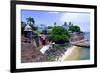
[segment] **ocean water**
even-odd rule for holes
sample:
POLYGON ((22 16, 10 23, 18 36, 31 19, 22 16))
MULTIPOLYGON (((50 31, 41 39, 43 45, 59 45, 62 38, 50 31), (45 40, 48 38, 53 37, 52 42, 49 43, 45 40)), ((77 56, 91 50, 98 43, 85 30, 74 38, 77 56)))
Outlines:
MULTIPOLYGON (((90 48, 88 48, 82 47, 80 50, 80 60, 89 60, 90 58, 90 48)), ((90 41, 90 32, 85 32, 84 37, 86 39, 90 41)))
POLYGON ((80 60, 89 60, 90 58, 90 48, 81 48, 80 51, 80 60))
POLYGON ((84 38, 88 40, 90 40, 90 32, 84 32, 84 38))

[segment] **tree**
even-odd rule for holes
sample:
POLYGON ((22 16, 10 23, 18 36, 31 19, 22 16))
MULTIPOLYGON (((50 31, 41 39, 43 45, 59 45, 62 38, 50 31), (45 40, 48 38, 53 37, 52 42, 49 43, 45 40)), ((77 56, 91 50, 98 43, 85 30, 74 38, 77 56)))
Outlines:
POLYGON ((21 22, 21 34, 24 34, 24 29, 26 25, 26 23, 22 21, 21 22))
POLYGON ((69 31, 74 32, 81 32, 80 27, 76 25, 73 25, 70 21, 69 26, 69 31))
POLYGON ((46 35, 47 35, 48 31, 47 33, 47 29, 43 29, 45 30, 42 30, 42 33, 46 35))
POLYGON ((75 31, 74 29, 75 32, 80 32, 80 27, 78 26, 74 26, 75 31))
POLYGON ((55 26, 57 27, 53 27, 52 31, 51 36, 52 41, 59 44, 64 43, 69 41, 70 36, 67 30, 65 29, 61 26, 55 26))
POLYGON ((46 27, 49 29, 50 29, 54 28, 51 26, 46 27))
POLYGON ((69 26, 72 25, 71 21, 70 23, 69 21, 69 26))
POLYGON ((30 17, 26 19, 28 24, 32 27, 32 30, 37 30, 37 27, 34 26, 35 22, 34 18, 30 17))
POLYGON ((28 24, 31 25, 33 25, 35 22, 34 18, 30 17, 26 19, 28 24))
POLYGON ((39 28, 32 25, 30 25, 32 29, 33 30, 37 30, 39 28))

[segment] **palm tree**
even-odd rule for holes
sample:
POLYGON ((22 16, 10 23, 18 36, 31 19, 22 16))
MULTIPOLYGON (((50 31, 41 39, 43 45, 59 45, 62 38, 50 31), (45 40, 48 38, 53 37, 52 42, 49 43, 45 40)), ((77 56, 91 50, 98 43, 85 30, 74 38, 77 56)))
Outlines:
POLYGON ((72 22, 69 22, 69 26, 73 26, 72 22))
POLYGON ((31 25, 35 23, 35 22, 34 18, 30 17, 26 19, 28 24, 31 25))

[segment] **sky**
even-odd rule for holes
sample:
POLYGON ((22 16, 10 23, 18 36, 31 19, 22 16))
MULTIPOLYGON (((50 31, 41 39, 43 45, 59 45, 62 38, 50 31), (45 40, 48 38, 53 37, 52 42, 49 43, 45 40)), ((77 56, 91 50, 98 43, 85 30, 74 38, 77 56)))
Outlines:
POLYGON ((61 26, 62 24, 63 26, 64 22, 68 22, 67 23, 71 22, 75 25, 78 25, 81 29, 81 31, 88 32, 90 31, 90 14, 89 13, 85 13, 79 12, 81 13, 77 12, 79 13, 73 12, 63 12, 59 11, 61 12, 49 11, 41 11, 37 10, 39 11, 35 10, 21 10, 21 21, 27 22, 26 19, 27 18, 31 16, 33 19, 34 17, 35 23, 35 25, 38 25, 43 24, 47 26, 54 26, 55 21, 56 23, 56 24, 61 26))

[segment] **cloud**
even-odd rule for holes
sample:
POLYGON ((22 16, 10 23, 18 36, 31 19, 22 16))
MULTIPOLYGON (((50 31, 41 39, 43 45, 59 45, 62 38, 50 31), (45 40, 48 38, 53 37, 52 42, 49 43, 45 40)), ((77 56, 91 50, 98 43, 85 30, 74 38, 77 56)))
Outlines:
POLYGON ((90 29, 90 14, 88 13, 66 13, 62 14, 62 16, 60 18, 61 23, 62 22, 66 22, 64 21, 69 22, 71 21, 73 24, 80 26, 81 30, 84 31, 89 31, 90 29), (87 28, 87 29, 86 30, 86 28, 87 28))

